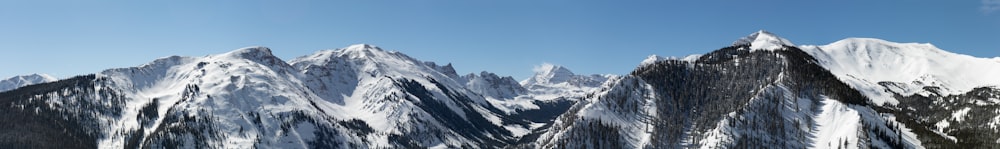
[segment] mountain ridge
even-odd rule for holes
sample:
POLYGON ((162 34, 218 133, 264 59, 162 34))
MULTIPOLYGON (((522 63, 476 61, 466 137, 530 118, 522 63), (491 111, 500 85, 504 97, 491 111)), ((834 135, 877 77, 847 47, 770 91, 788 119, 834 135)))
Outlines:
POLYGON ((6 79, 0 80, 0 92, 6 91, 10 90, 29 85, 48 82, 57 81, 58 79, 47 74, 30 74, 28 75, 24 75, 14 76, 6 79))
POLYGON ((623 75, 579 75, 562 66, 547 64, 537 67, 534 77, 519 81, 487 71, 459 76, 450 63, 444 65, 418 60, 396 51, 387 51, 373 45, 357 44, 337 49, 323 50, 287 61, 274 56, 268 47, 254 46, 202 57, 169 56, 135 67, 109 69, 98 73, 24 87, 0 93, 1 112, 11 114, 1 117, 0 126, 19 129, 0 129, 0 138, 16 138, 5 134, 38 132, 29 139, 0 139, 0 145, 39 148, 76 146, 86 148, 159 148, 196 147, 219 148, 581 148, 694 148, 775 147, 798 148, 975 148, 995 145, 1000 118, 996 110, 1000 104, 1000 89, 989 84, 992 79, 974 67, 957 67, 954 63, 967 62, 993 69, 995 60, 951 53, 926 44, 895 43, 879 39, 850 38, 823 46, 796 46, 788 40, 762 30, 739 39, 732 45, 702 55, 698 54, 680 58, 649 57, 630 73, 623 75), (49 144, 38 141, 54 139, 75 141, 49 144), (900 62, 926 62, 895 69, 900 62), (882 77, 896 71, 913 72, 897 76, 882 77), (70 132, 51 132, 61 128, 75 128, 70 132), (873 68, 895 70, 880 72, 866 70, 873 68), (959 75, 938 72, 966 72, 959 75))

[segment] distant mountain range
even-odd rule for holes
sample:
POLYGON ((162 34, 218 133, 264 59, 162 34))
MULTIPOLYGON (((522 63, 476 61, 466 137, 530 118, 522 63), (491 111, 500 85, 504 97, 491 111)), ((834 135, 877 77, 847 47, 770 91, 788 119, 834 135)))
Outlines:
POLYGON ((267 47, 247 47, 225 53, 200 57, 170 56, 137 67, 109 69, 98 73, 57 80, 46 75, 18 76, 0 83, 0 146, 7 148, 988 148, 1000 146, 1000 71, 1000 59, 979 58, 947 52, 929 44, 899 43, 867 38, 849 38, 826 45, 798 45, 766 31, 758 31, 716 51, 678 58, 667 58, 653 55, 642 61, 632 72, 621 75, 579 75, 562 66, 546 64, 536 68, 534 76, 522 81, 485 71, 463 75, 458 75, 451 65, 417 60, 404 54, 365 44, 318 52, 286 61, 275 57, 267 47))
POLYGON ((54 81, 58 80, 56 78, 46 74, 32 74, 28 75, 17 76, 13 77, 2 80, 0 80, 0 92, 10 90, 29 85, 54 81))

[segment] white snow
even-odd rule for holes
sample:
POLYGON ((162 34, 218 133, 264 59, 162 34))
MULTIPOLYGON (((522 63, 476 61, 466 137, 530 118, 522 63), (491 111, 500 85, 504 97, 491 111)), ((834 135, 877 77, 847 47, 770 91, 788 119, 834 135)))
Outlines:
POLYGON ((935 126, 938 128, 935 130, 939 131, 943 131, 943 129, 949 127, 950 125, 950 124, 947 119, 943 120, 942 120, 937 123, 935 123, 935 126))
POLYGON ((1000 98, 988 98, 987 102, 988 101, 991 102, 993 104, 1000 104, 1000 98))
POLYGON ((543 123, 534 123, 534 122, 530 124, 530 129, 532 130, 537 129, 547 124, 543 123))
POLYGON ((537 66, 532 70, 536 73, 533 77, 528 79, 521 82, 522 85, 539 84, 556 84, 566 82, 570 80, 575 74, 568 69, 564 67, 548 63, 544 63, 541 65, 537 66))
POLYGON ((741 45, 750 44, 750 50, 774 50, 783 49, 783 46, 796 46, 788 40, 777 36, 764 30, 761 30, 735 41, 733 45, 741 45))
MULTIPOLYGON (((462 146, 472 141, 450 131, 437 120, 414 104, 437 100, 464 119, 467 115, 458 102, 445 95, 444 89, 434 84, 432 80, 458 94, 469 95, 474 115, 482 115, 495 125, 509 129, 520 136, 531 132, 527 127, 538 128, 537 124, 507 127, 501 126, 505 120, 483 107, 492 103, 466 89, 464 83, 455 79, 453 73, 443 72, 440 66, 416 60, 398 52, 386 51, 372 45, 353 45, 343 49, 320 51, 312 55, 300 57, 288 63, 271 55, 271 50, 265 47, 248 47, 221 54, 198 57, 166 57, 138 67, 110 69, 96 75, 101 78, 107 78, 111 89, 130 93, 127 100, 121 117, 100 117, 102 124, 108 127, 101 133, 110 135, 98 141, 99 148, 123 148, 126 132, 142 129, 143 135, 152 134, 163 122, 164 116, 153 119, 149 125, 140 125, 137 116, 146 104, 157 103, 157 115, 166 115, 168 111, 183 112, 189 116, 205 116, 210 119, 219 139, 206 140, 210 145, 237 148, 249 148, 256 145, 265 148, 303 148, 316 137, 313 132, 318 130, 318 126, 336 126, 336 122, 320 121, 316 123, 293 123, 288 131, 281 130, 279 126, 289 121, 288 117, 282 117, 292 112, 303 112, 311 116, 340 120, 356 119, 363 121, 377 132, 362 136, 344 135, 332 137, 358 142, 362 139, 368 139, 366 146, 389 146, 388 135, 406 133, 421 129, 444 129, 444 138, 417 138, 430 147, 462 146), (431 93, 432 99, 420 99, 395 84, 404 79, 418 83, 431 93), (249 120, 247 113, 257 113, 261 118, 260 124, 249 120), (197 85, 200 89, 198 93, 185 94, 191 85, 197 85)), ((531 108, 521 100, 512 100, 509 104, 531 108)), ((66 100, 52 100, 51 104, 61 104, 66 100)))
POLYGON ((965 108, 952 113, 952 118, 955 119, 956 122, 962 122, 967 114, 971 109, 970 107, 967 107, 965 108))
MULTIPOLYGON (((395 51, 386 51, 375 46, 360 44, 341 49, 320 51, 312 55, 300 57, 289 62, 312 78, 302 79, 313 89, 331 89, 317 91, 328 103, 323 105, 327 107, 326 114, 347 119, 358 119, 364 121, 379 133, 373 134, 376 139, 375 146, 389 146, 386 135, 404 133, 422 129, 448 129, 429 114, 414 105, 421 102, 440 102, 463 119, 468 119, 456 100, 445 100, 451 98, 444 94, 444 89, 430 82, 435 81, 454 92, 466 95, 478 95, 466 89, 469 80, 463 80, 444 66, 438 66, 433 63, 420 61, 395 51), (408 93, 394 84, 402 79, 415 81, 431 92, 434 99, 422 99, 408 93), (412 102, 394 101, 386 101, 386 99, 401 99, 405 97, 416 100, 412 102), (340 86, 350 86, 345 88, 340 86)), ((481 115, 491 123, 516 133, 523 129, 502 126, 504 119, 484 108, 485 105, 508 105, 530 107, 535 105, 525 105, 523 100, 510 100, 479 96, 468 96, 472 101, 472 110, 477 113, 471 115, 481 115)), ((453 132, 448 132, 450 136, 440 140, 433 138, 416 138, 424 141, 428 147, 437 147, 460 146, 472 141, 459 136, 453 132)), ((503 111, 513 111, 504 107, 496 106, 503 111)))
POLYGON ((821 65, 829 70, 840 79, 870 97, 874 103, 881 105, 885 103, 896 104, 897 102, 891 97, 892 93, 883 90, 890 89, 903 95, 922 94, 928 94, 922 87, 929 86, 941 87, 942 94, 946 95, 964 93, 976 87, 1000 85, 1000 72, 1000 62, 986 58, 978 58, 966 55, 952 53, 939 49, 931 44, 921 43, 895 43, 879 39, 867 38, 849 38, 826 45, 818 46, 808 45, 799 47, 819 60, 821 65), (903 85, 891 88, 886 88, 876 83, 884 81, 903 83, 903 85))
POLYGON ((665 57, 659 56, 654 54, 649 56, 645 59, 641 61, 639 66, 642 66, 652 64, 660 61, 669 60, 678 60, 682 61, 693 62, 700 58, 703 54, 692 54, 687 56, 681 57, 672 57, 674 56, 669 57, 665 57))
POLYGON ((952 141, 957 142, 957 138, 953 136, 949 136, 949 135, 945 133, 944 129, 950 126, 950 121, 949 123, 948 119, 944 119, 946 120, 942 120, 937 123, 935 123, 936 129, 933 130, 932 132, 933 132, 952 141))
POLYGON ((898 134, 903 136, 903 142, 907 142, 914 146, 918 148, 924 148, 921 144, 923 143, 918 139, 916 134, 909 128, 905 125, 900 122, 896 121, 896 117, 894 115, 890 114, 881 114, 883 115, 883 119, 889 120, 891 123, 896 124, 902 134, 898 134))
POLYGON ((575 114, 576 118, 599 119, 606 125, 612 125, 620 128, 621 134, 625 134, 626 142, 632 147, 641 147, 649 143, 652 133, 651 129, 655 129, 648 118, 656 117, 657 110, 652 86, 637 78, 630 76, 624 77, 613 77, 606 83, 602 87, 601 91, 595 92, 593 98, 589 98, 581 101, 577 104, 585 104, 583 108, 575 114), (643 109, 636 113, 632 113, 625 109, 616 109, 616 104, 637 104, 643 109), (627 103, 616 103, 602 98, 624 98, 627 103))
POLYGON ((471 73, 467 75, 459 77, 461 82, 465 82, 466 88, 474 92, 489 98, 503 99, 507 99, 522 95, 527 94, 527 90, 517 81, 512 77, 507 76, 505 77, 501 77, 493 73, 484 71, 477 75, 471 73))
MULTIPOLYGON (((733 136, 729 134, 737 132, 733 132, 733 128, 727 125, 731 119, 723 119, 716 123, 717 127, 710 130, 705 133, 705 137, 697 143, 705 146, 700 147, 704 149, 718 148, 722 148, 725 142, 733 142, 733 136)), ((726 115, 732 116, 736 115, 736 112, 731 112, 726 115)))
POLYGON ((606 83, 609 78, 617 76, 608 74, 600 75, 576 75, 568 69, 564 67, 548 63, 543 63, 543 64, 534 68, 535 74, 534 76, 520 82, 521 85, 528 90, 528 97, 523 98, 531 98, 541 100, 549 100, 564 97, 580 97, 594 90, 599 88, 602 84, 606 83))
MULTIPOLYGON (((846 140, 849 142, 857 142, 857 130, 860 129, 860 115, 857 111, 844 104, 832 99, 824 98, 823 103, 822 111, 815 119, 818 124, 816 136, 814 147, 821 148, 839 148, 836 146, 827 146, 831 144, 839 145, 846 140)), ((856 148, 856 146, 852 146, 851 148, 856 148)))
MULTIPOLYGON (((994 129, 998 129, 996 128, 1000 127, 1000 116, 995 116, 997 117, 992 118, 987 124, 990 128, 994 129)), ((997 110, 1000 111, 1000 109, 997 110)))
POLYGON ((654 54, 647 57, 647 58, 640 62, 640 66, 652 64, 659 61, 665 60, 666 58, 659 56, 658 56, 654 54))
POLYGON ((443 143, 439 143, 439 144, 429 147, 428 149, 446 149, 448 148, 447 144, 443 143))
POLYGON ((28 75, 24 75, 11 77, 0 81, 0 92, 11 90, 24 86, 36 84, 50 82, 58 80, 58 79, 47 74, 32 74, 28 75))
POLYGON ((489 121, 495 125, 499 126, 503 126, 503 122, 502 118, 492 113, 489 113, 487 110, 480 107, 474 107, 475 110, 483 114, 484 117, 489 121))
POLYGON ((504 128, 511 132, 514 137, 520 137, 525 135, 531 133, 531 130, 523 127, 524 126, 518 125, 505 125, 504 128))
POLYGON ((692 54, 690 55, 689 55, 679 59, 680 60, 684 61, 693 62, 699 59, 702 55, 703 54, 692 54))
POLYGON ((519 110, 528 110, 539 109, 540 107, 532 102, 540 100, 541 99, 530 98, 533 96, 528 95, 526 96, 518 96, 512 99, 497 99, 489 97, 486 98, 488 102, 489 102, 500 110, 506 114, 510 114, 515 113, 519 110))

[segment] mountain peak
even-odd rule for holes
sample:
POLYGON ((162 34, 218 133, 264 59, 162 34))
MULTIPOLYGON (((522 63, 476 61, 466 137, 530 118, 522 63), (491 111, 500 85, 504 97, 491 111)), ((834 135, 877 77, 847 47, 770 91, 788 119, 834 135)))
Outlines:
POLYGON ((772 33, 768 32, 764 30, 760 30, 740 39, 734 42, 733 46, 740 45, 750 45, 750 50, 773 50, 780 49, 784 46, 795 46, 793 43, 786 39, 780 37, 772 33))
POLYGON ((383 51, 381 47, 380 49, 378 46, 367 44, 356 44, 348 46, 346 48, 342 49, 344 52, 364 52, 379 51, 383 51))
POLYGON ((369 44, 353 44, 355 45, 351 45, 343 49, 343 50, 348 51, 364 51, 373 50, 377 50, 381 51, 382 49, 377 46, 369 44))
POLYGON ((29 85, 55 81, 59 80, 58 79, 49 75, 45 74, 32 74, 26 75, 16 76, 2 80, 0 80, 0 92, 10 90, 29 85))
POLYGON ((32 74, 23 76, 20 77, 29 78, 37 78, 41 80, 50 81, 54 81, 58 80, 58 79, 50 75, 46 74, 32 74))
POLYGON ((521 84, 542 83, 553 83, 551 84, 566 82, 570 80, 575 74, 568 69, 562 66, 550 64, 545 62, 543 65, 537 66, 533 69, 535 73, 533 77, 526 80, 521 84))
POLYGON ((659 61, 665 60, 667 58, 659 56, 654 54, 655 55, 650 55, 645 59, 642 61, 641 61, 640 65, 645 65, 652 64, 659 61))
POLYGON ((536 73, 547 75, 560 76, 565 75, 569 76, 576 75, 568 69, 564 67, 559 65, 555 65, 546 63, 541 66, 537 69, 535 70, 539 70, 541 71, 536 71, 536 73))
POLYGON ((222 55, 239 58, 252 59, 256 59, 264 57, 273 57, 272 51, 267 47, 259 46, 249 46, 251 47, 246 47, 242 48, 223 54, 222 55))
POLYGON ((381 53, 386 52, 377 46, 368 44, 355 44, 347 47, 340 49, 335 50, 340 53, 342 53, 338 55, 348 55, 351 57, 367 57, 377 55, 376 53, 381 53))
POLYGON ((54 81, 58 80, 58 79, 47 74, 39 74, 35 73, 37 74, 22 75, 13 77, 8 79, 9 80, 14 79, 18 79, 23 81, 25 80, 34 81, 38 81, 45 82, 54 81))

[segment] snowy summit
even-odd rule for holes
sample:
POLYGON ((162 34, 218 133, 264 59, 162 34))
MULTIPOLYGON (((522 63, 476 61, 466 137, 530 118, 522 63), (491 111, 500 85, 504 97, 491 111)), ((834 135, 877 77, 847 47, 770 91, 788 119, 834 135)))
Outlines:
POLYGON ((28 75, 17 76, 1 80, 0 81, 0 92, 11 90, 21 87, 29 85, 55 81, 59 79, 46 74, 32 74, 28 75))
POLYGON ((751 50, 773 50, 780 49, 784 46, 781 45, 790 46, 796 46, 788 40, 777 36, 771 33, 764 30, 760 30, 745 37, 743 37, 735 42, 734 42, 733 46, 740 45, 744 45, 749 44, 751 50))
POLYGON ((542 84, 556 84, 566 82, 576 75, 566 68, 556 65, 546 63, 542 65, 534 68, 535 76, 521 82, 522 85, 537 84, 541 83, 542 84))
POLYGON ((640 63, 640 66, 645 65, 652 64, 659 61, 665 60, 666 58, 659 56, 654 54, 649 56, 640 63))

